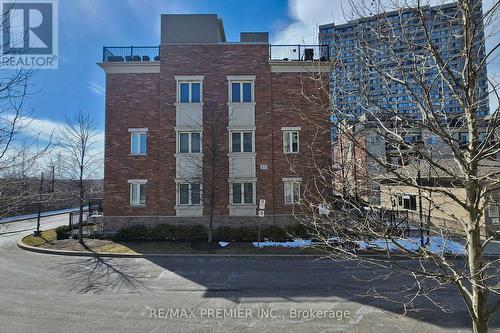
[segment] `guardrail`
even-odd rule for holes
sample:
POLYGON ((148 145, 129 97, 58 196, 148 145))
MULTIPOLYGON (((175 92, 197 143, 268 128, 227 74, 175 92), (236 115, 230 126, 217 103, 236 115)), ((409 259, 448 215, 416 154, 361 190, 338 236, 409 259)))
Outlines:
POLYGON ((326 61, 330 60, 330 49, 329 45, 316 45, 294 44, 288 45, 270 45, 269 54, 270 60, 279 61, 326 61))
POLYGON ((104 46, 103 49, 103 62, 128 62, 132 61, 136 62, 159 61, 159 46, 138 46, 116 47, 108 47, 104 46))

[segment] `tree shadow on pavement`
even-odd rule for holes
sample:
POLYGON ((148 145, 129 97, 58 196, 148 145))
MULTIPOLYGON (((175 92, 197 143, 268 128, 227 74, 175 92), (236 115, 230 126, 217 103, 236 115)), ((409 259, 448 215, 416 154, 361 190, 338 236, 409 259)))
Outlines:
MULTIPOLYGON (((366 263, 350 261, 322 260, 295 257, 279 258, 264 257, 260 258, 251 257, 241 258, 207 258, 185 257, 181 258, 149 257, 150 262, 197 284, 204 292, 203 298, 224 298, 237 304, 290 303, 300 305, 301 303, 314 304, 325 309, 331 308, 332 304, 350 302, 363 306, 369 306, 396 316, 404 316, 443 327, 469 328, 471 324, 466 308, 453 286, 436 284, 431 281, 425 281, 420 284, 408 276, 366 263)), ((500 315, 490 321, 490 328, 500 327, 500 315)))
POLYGON ((63 276, 69 283, 71 290, 81 293, 93 293, 97 294, 105 292, 136 292, 146 289, 148 285, 145 282, 150 276, 142 273, 136 269, 137 267, 133 259, 106 258, 104 257, 95 256, 93 257, 80 257, 67 263, 58 266, 63 272, 63 276))

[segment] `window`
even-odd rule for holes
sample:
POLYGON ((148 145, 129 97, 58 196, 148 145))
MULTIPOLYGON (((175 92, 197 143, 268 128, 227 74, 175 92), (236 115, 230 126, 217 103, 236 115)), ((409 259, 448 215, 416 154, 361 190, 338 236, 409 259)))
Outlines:
POLYGON ((459 144, 464 145, 469 143, 469 134, 465 132, 460 132, 458 135, 459 144))
POLYGON ((233 153, 240 152, 253 152, 253 132, 232 132, 231 135, 231 150, 233 153))
POLYGON ((492 203, 488 205, 488 215, 490 218, 495 217, 499 217, 499 208, 498 204, 494 203, 492 203))
POLYGON ((483 143, 486 140, 487 134, 486 132, 480 132, 479 131, 478 136, 479 143, 483 143))
POLYGON ((408 144, 417 144, 421 142, 421 138, 419 134, 405 134, 403 138, 405 143, 408 144))
POLYGON ((292 131, 286 130, 284 131, 283 132, 283 137, 284 153, 288 154, 293 153, 298 153, 299 151, 299 131, 295 130, 292 131))
POLYGON ((201 185, 198 183, 179 183, 179 205, 200 205, 201 201, 201 185))
POLYGON ((250 82, 236 82, 232 81, 234 82, 230 82, 231 91, 230 96, 231 94, 231 102, 235 103, 248 102, 252 102, 253 100, 253 82, 249 81, 250 82))
POLYGON ((295 204, 300 203, 300 182, 296 181, 288 181, 284 182, 284 196, 285 204, 295 204))
POLYGON ((183 103, 201 103, 201 82, 195 81, 180 81, 178 84, 178 102, 183 103))
POLYGON ((254 204, 254 183, 248 182, 244 182, 246 183, 233 183, 232 186, 232 204, 254 204))
POLYGON ((131 134, 131 155, 146 155, 147 151, 147 130, 129 129, 129 130, 131 134))
POLYGON ((179 153, 200 153, 201 151, 201 133, 199 132, 179 132, 178 139, 179 137, 179 153))
POLYGON ((407 210, 415 210, 417 209, 416 200, 416 196, 414 195, 399 195, 398 198, 398 205, 407 210))
POLYGON ((129 181, 130 191, 130 206, 145 206, 146 202, 146 181, 129 181))

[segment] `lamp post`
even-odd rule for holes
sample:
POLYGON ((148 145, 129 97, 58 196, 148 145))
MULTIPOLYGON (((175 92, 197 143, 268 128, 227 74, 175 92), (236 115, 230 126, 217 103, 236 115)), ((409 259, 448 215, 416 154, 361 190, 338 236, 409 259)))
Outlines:
POLYGON ((39 195, 37 209, 37 225, 35 233, 34 231, 34 236, 40 236, 41 234, 40 228, 41 210, 41 205, 43 186, 43 181, 44 175, 42 171, 40 181, 39 195))

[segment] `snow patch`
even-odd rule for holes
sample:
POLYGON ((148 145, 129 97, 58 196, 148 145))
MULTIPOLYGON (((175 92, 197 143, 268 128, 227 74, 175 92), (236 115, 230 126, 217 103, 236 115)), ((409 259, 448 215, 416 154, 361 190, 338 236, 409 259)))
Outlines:
MULTIPOLYGON (((392 239, 394 240, 386 239, 378 239, 367 241, 358 241, 357 244, 361 250, 374 249, 379 249, 393 252, 405 250, 410 251, 418 251, 421 247, 421 242, 420 237, 409 237, 411 238, 392 239)), ((429 244, 423 246, 428 251, 435 254, 447 254, 462 255, 466 254, 465 247, 461 244, 445 238, 437 236, 431 236, 429 239, 429 244)), ((424 241, 428 239, 425 237, 424 241)))
POLYGON ((218 242, 221 247, 225 247, 229 244, 231 243, 227 242, 220 241, 218 242))
POLYGON ((266 247, 280 247, 295 248, 299 248, 309 246, 311 245, 312 241, 310 240, 295 239, 294 241, 284 242, 274 242, 270 241, 258 242, 254 242, 251 244, 255 247, 263 248, 266 247))
MULTIPOLYGON (((421 243, 420 237, 411 237, 409 238, 381 239, 376 239, 368 241, 357 241, 358 249, 361 250, 375 249, 393 252, 403 251, 403 249, 407 251, 417 251, 421 248, 420 241, 421 243)), ((462 255, 467 254, 463 245, 452 240, 437 236, 430 236, 428 244, 423 247, 430 252, 436 254, 445 254, 462 255)), ((259 248, 270 247, 303 248, 312 245, 312 240, 294 239, 296 240, 285 242, 275 242, 271 241, 253 242, 252 245, 259 248)), ((329 241, 340 241, 339 237, 332 237, 329 241)), ((226 242, 218 242, 222 244, 226 242)))

